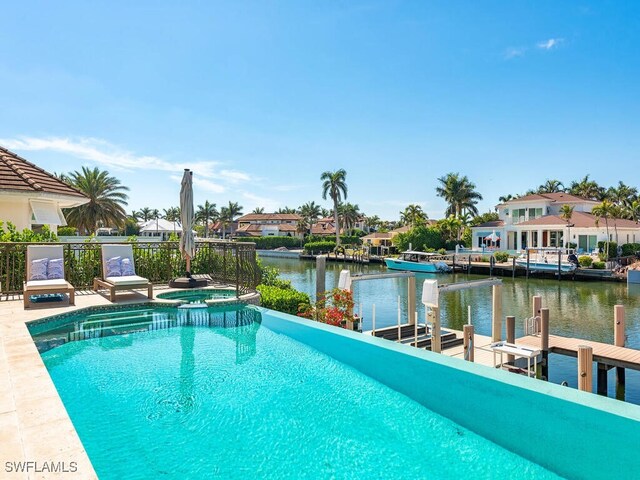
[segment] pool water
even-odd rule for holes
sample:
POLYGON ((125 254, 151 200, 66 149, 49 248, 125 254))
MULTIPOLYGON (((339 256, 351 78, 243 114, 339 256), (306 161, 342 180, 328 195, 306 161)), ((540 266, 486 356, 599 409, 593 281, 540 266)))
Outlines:
MULTIPOLYGON (((407 397, 327 355, 262 325, 269 314, 251 307, 211 308, 203 309, 159 309, 143 320, 147 324, 134 332, 69 341, 41 354, 100 479, 187 478, 331 478, 352 479, 375 478, 494 478, 498 471, 501 478, 557 478, 553 473, 509 451, 439 415, 407 397)), ((79 314, 63 319, 77 331, 87 315, 79 314)), ((41 324, 33 334, 36 342, 51 336, 41 324)))
POLYGON ((158 294, 157 298, 161 299, 180 300, 189 303, 201 304, 206 302, 204 300, 211 300, 232 298, 236 296, 236 291, 227 289, 186 289, 181 291, 176 291, 158 294))

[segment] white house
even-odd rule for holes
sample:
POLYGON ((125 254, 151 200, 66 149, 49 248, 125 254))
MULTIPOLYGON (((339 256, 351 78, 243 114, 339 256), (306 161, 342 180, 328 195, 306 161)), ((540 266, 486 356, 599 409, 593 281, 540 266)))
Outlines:
POLYGON ((303 218, 297 214, 282 214, 274 213, 256 214, 252 213, 243 216, 238 219, 238 227, 235 233, 239 236, 285 236, 302 238, 303 232, 298 232, 297 224, 303 218))
POLYGON ((43 225, 47 225, 52 232, 57 232, 57 227, 66 225, 66 221, 61 209, 75 207, 86 203, 90 200, 80 191, 74 188, 16 154, 0 146, 0 221, 13 223, 20 231, 26 228, 38 231, 43 225))
MULTIPOLYGON (((600 221, 590 212, 599 202, 582 198, 566 193, 548 193, 527 195, 496 206, 500 220, 485 223, 472 228, 472 247, 494 246, 501 250, 522 250, 528 248, 555 247, 567 246, 568 242, 575 243, 580 251, 589 252, 597 247, 597 242, 607 240, 607 223, 603 217, 600 221), (572 219, 568 222, 560 216, 560 208, 566 204, 574 207, 572 219)), ((640 242, 640 227, 635 221, 623 219, 609 219, 609 241, 616 241, 620 244, 640 242)))
POLYGON ((140 230, 139 236, 144 237, 156 237, 163 241, 168 240, 173 233, 179 237, 182 233, 182 225, 178 222, 172 222, 165 219, 153 219, 147 221, 139 222, 140 230))

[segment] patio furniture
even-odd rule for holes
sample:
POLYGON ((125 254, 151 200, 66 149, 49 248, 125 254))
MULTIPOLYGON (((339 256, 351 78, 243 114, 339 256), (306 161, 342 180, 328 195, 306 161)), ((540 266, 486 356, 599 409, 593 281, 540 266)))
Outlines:
POLYGON ((147 288, 147 295, 149 299, 153 299, 153 285, 148 279, 139 276, 135 274, 135 266, 132 245, 126 245, 106 244, 101 246, 102 262, 102 278, 94 278, 93 289, 97 292, 101 287, 109 290, 109 301, 115 301, 117 290, 133 290, 139 288, 147 288))
POLYGON ((503 354, 505 353, 514 357, 527 359, 527 376, 535 376, 535 368, 532 371, 531 367, 533 361, 533 366, 535 367, 535 359, 541 354, 541 350, 522 345, 518 345, 511 343, 509 343, 502 341, 490 343, 490 347, 493 352, 493 363, 496 368, 502 368, 503 364, 503 354), (496 353, 499 353, 500 357, 500 362, 496 365, 496 353))
POLYGON ((58 293, 67 294, 69 298, 69 305, 75 305, 75 290, 73 286, 65 280, 64 275, 63 245, 29 245, 27 248, 25 269, 26 275, 23 290, 24 309, 31 307, 31 295, 41 295, 58 293))

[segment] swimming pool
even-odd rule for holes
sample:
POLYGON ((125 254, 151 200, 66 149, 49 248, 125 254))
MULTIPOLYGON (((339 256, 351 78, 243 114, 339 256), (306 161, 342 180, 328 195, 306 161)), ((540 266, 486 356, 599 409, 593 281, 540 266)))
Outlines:
POLYGON ((255 307, 230 306, 222 308, 184 309, 144 305, 134 308, 83 312, 34 324, 30 328, 50 374, 100 478, 348 478, 494 478, 553 478, 557 475, 597 478, 609 473, 611 464, 624 476, 640 466, 630 449, 640 433, 638 407, 544 383, 542 392, 531 389, 535 381, 354 333, 255 307))
POLYGON ((200 304, 205 303, 206 300, 213 300, 234 298, 236 295, 236 291, 229 289, 211 289, 207 288, 205 289, 187 289, 157 294, 156 297, 160 299, 171 300, 180 300, 189 303, 200 304))

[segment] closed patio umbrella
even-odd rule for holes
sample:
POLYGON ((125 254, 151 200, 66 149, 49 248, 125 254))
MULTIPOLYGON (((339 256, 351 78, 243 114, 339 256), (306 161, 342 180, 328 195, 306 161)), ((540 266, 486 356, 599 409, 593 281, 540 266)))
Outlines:
POLYGON ((483 238, 487 241, 492 242, 490 243, 495 243, 500 240, 500 237, 496 234, 495 229, 491 234, 483 238))
POLYGON ((182 233, 179 245, 183 258, 186 258, 187 277, 191 277, 191 260, 195 255, 195 244, 193 232, 194 216, 192 177, 192 173, 189 169, 185 169, 181 184, 180 199, 180 217, 182 228, 182 233))

